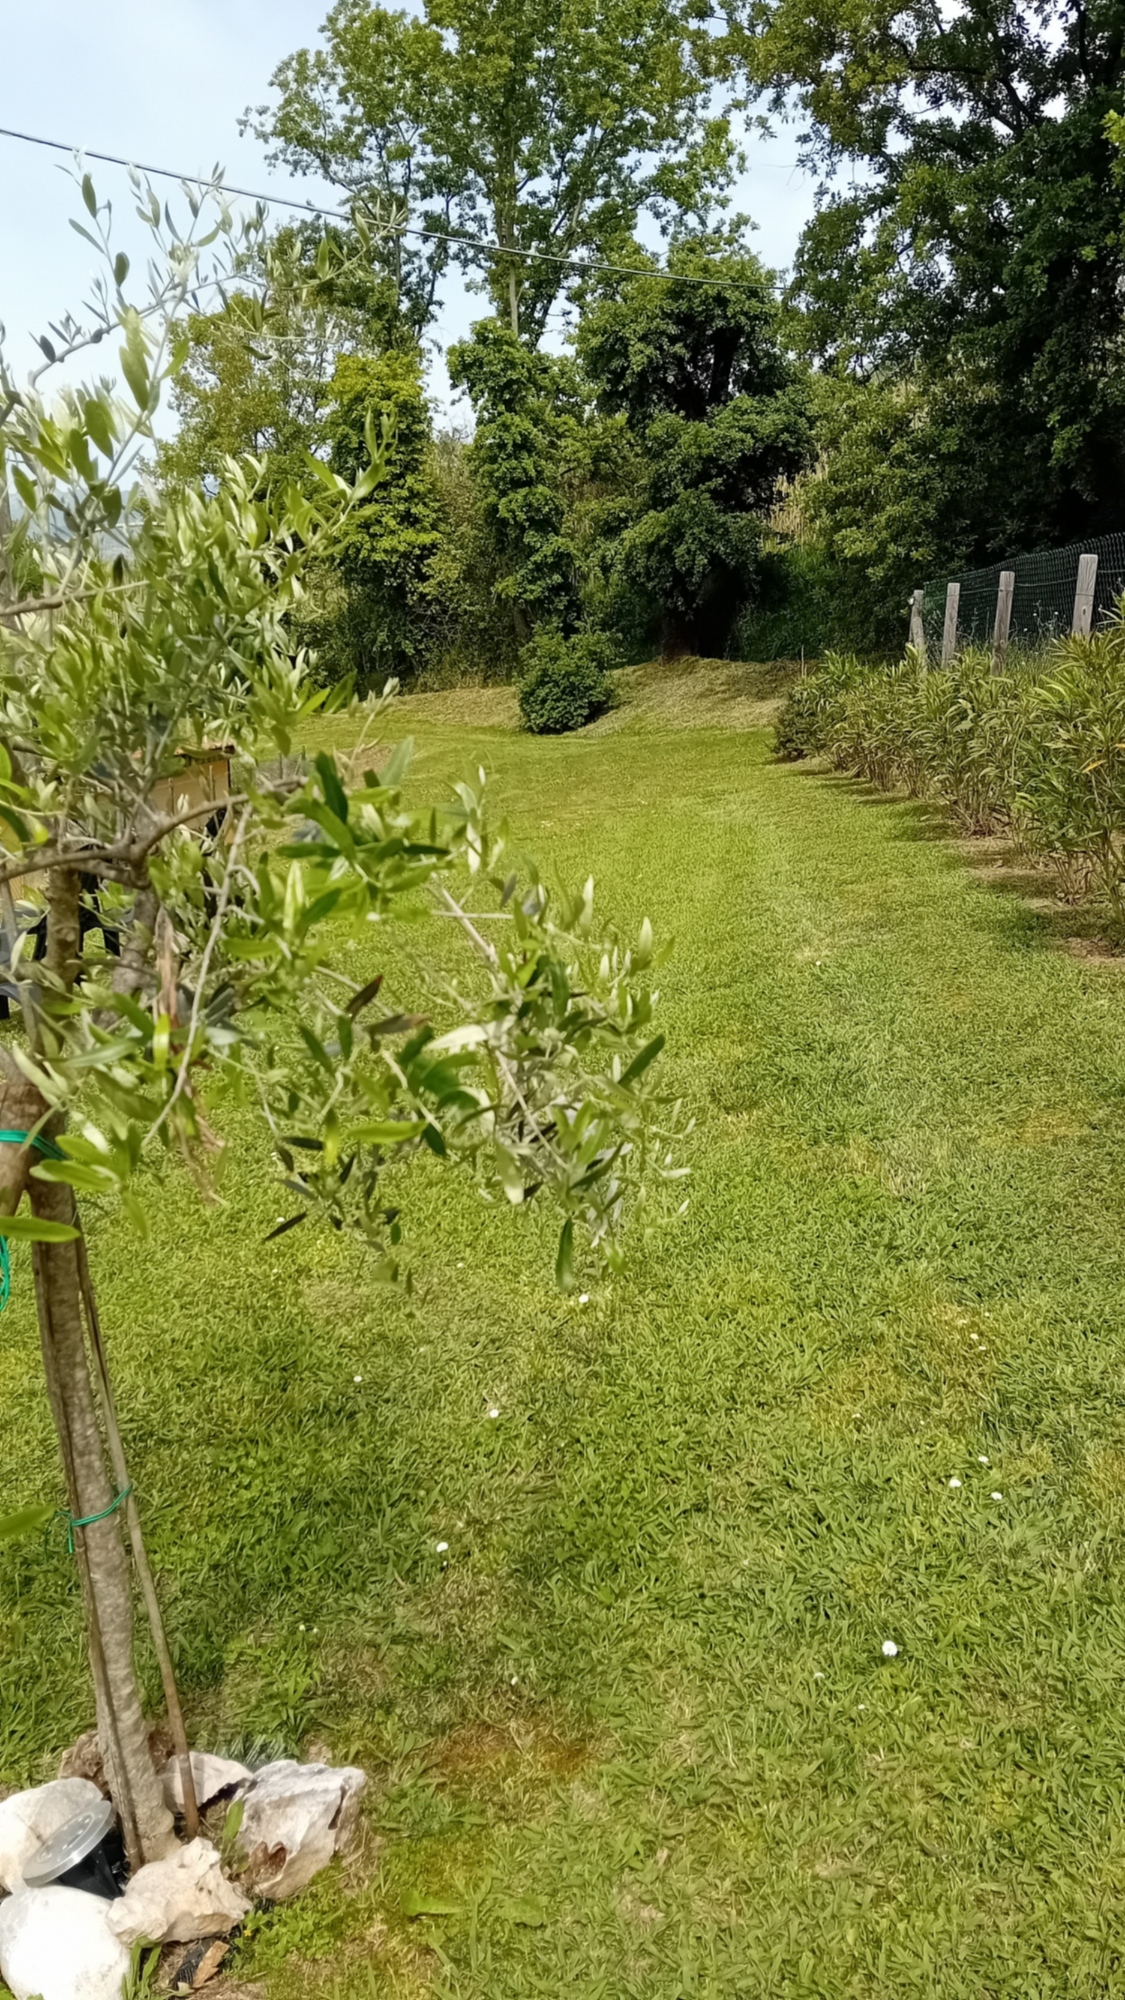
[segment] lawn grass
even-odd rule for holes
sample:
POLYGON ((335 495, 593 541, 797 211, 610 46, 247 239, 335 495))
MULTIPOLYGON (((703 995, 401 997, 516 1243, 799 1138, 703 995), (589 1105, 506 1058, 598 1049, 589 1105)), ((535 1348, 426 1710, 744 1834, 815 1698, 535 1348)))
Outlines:
MULTIPOLYGON (((547 1219, 502 1215, 435 1165, 409 1194, 416 1300, 371 1290, 361 1254, 300 1232, 263 1247, 280 1206, 258 1147, 233 1149, 220 1207, 204 1210, 171 1173, 145 1247, 109 1218, 92 1230, 125 1427, 198 1742, 237 1754, 324 1746, 373 1774, 365 1844, 299 1902, 253 1919, 234 1971, 276 2000, 295 1995, 682 2000, 689 1996, 1101 1996, 1123 1992, 1125 1674, 1125 964, 1084 962, 1057 948, 1048 918, 982 880, 917 807, 874 799, 847 780, 771 762, 764 729, 660 727, 652 711, 571 740, 525 740, 488 690, 404 705, 429 779, 485 764, 520 836, 570 880, 594 870, 603 907, 678 939, 662 981, 669 1078, 696 1115, 689 1214, 657 1221, 624 1278, 568 1300, 553 1291, 547 1219), (410 1897, 451 1907, 409 1919, 410 1897)), ((0 1562, 0 1779, 37 1778, 89 1717, 73 1573, 57 1540, 7 1546, 0 1562)), ((16 1252, 14 1300, 0 1323, 1 1511, 56 1491, 53 1447, 39 1380, 27 1261, 16 1252)))

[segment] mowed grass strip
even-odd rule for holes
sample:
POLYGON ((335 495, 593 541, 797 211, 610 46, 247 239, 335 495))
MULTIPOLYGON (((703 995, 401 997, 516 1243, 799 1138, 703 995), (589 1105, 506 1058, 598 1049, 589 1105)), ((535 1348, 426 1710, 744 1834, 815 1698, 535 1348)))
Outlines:
MULTIPOLYGON (((420 783, 484 764, 521 840, 570 880, 595 873, 600 903, 632 931, 645 913, 678 947, 661 978, 669 1081, 696 1117, 688 1215, 657 1212, 622 1281, 583 1280, 588 1304, 553 1291, 548 1218, 503 1215, 436 1167, 408 1192, 416 1300, 372 1290, 361 1253, 301 1232, 263 1246, 281 1205, 255 1139, 232 1115, 221 1206, 206 1211, 170 1172, 143 1247, 112 1217, 94 1224, 94 1253, 133 1461, 198 1741, 236 1754, 323 1746, 372 1772, 368 1840, 300 1902, 253 1919, 237 1975, 288 1995, 605 1996, 1100 1996, 1122 1991, 1125 1493, 1125 965, 1085 963, 1052 946, 1046 918, 977 879, 917 808, 879 801, 840 779, 771 763, 764 730, 641 728, 554 742, 519 738, 494 699, 483 727, 462 695, 403 705, 420 745, 420 783)), ((72 1568, 52 1540, 7 1547, 0 1565, 0 1778, 41 1776, 88 1711, 72 1568)), ((0 1325, 1 1510, 54 1493, 58 1480, 39 1378, 27 1261, 16 1254, 15 1299, 0 1325)), ((375 969, 370 935, 354 944, 357 969, 375 969)))

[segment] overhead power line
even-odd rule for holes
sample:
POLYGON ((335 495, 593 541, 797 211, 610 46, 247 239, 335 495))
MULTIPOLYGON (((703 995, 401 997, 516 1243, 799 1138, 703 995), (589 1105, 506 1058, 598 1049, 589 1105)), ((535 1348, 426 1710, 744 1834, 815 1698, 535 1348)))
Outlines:
MULTIPOLYGON (((506 259, 543 262, 579 273, 650 278, 678 284, 730 289, 739 285, 737 280, 663 271, 649 266, 632 266, 525 248, 510 248, 458 233, 401 225, 393 233, 467 248, 475 254, 506 259)), ((0 136, 61 153, 130 169, 142 174, 286 209, 339 223, 347 219, 339 211, 305 201, 295 201, 282 196, 258 192, 196 174, 187 174, 47 138, 0 126, 0 136)), ((803 163, 787 163, 796 171, 803 163)), ((783 163, 767 163, 780 168, 783 163)))

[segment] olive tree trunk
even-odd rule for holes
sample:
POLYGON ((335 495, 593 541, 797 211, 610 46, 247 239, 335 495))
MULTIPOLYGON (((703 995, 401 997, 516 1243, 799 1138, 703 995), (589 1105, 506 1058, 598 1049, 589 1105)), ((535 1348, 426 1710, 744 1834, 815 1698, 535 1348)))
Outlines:
MULTIPOLYGON (((134 1662, 132 1580, 123 1534, 124 1516, 111 1478, 85 1342, 78 1242, 35 1244, 34 1250, 37 1303, 46 1378, 67 1477, 69 1508, 74 1521, 89 1524, 72 1530, 81 1575, 97 1708, 98 1735, 111 1792, 119 1813, 131 1867, 160 1857, 173 1845, 173 1825, 152 1760, 134 1662)), ((29 1190, 35 1215, 69 1223, 75 1215, 71 1190, 59 1184, 31 1181, 29 1190)))
MULTIPOLYGON (((164 1855, 174 1842, 173 1824, 151 1756, 134 1660, 132 1580, 123 1534, 124 1519, 99 1419, 85 1336, 80 1241, 34 1244, 33 1255, 40 1336, 48 1394, 59 1440, 72 1522, 71 1532, 80 1573, 96 1701, 99 1742, 132 1867, 164 1855)), ((76 1220, 73 1192, 65 1185, 30 1178, 31 1149, 0 1146, 0 1208, 11 1213, 26 1189, 36 1216, 68 1225, 76 1220)), ((47 968, 68 985, 73 982, 80 952, 77 875, 55 868, 49 878, 47 968)), ((30 1130, 42 1120, 48 1108, 34 1087, 11 1078, 0 1093, 0 1115, 9 1129, 30 1130)))

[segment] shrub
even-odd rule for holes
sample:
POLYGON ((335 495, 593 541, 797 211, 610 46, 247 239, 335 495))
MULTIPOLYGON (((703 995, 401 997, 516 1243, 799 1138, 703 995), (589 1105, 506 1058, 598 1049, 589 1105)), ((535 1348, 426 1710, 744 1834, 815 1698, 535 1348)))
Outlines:
POLYGON ((937 797, 969 833, 988 833, 1012 822, 1028 700, 1027 677, 993 673, 988 653, 969 649, 948 668, 928 668, 909 650, 903 660, 883 666, 865 665, 850 654, 831 654, 792 690, 776 728, 776 754, 789 758, 816 753, 884 788, 901 787, 914 794, 937 797))
POLYGON ((948 668, 929 667, 911 650, 897 664, 871 669, 849 655, 831 654, 792 690, 777 724, 776 750, 784 758, 823 753, 836 764, 886 789, 898 788, 940 800, 962 827, 973 834, 1012 829, 1027 852, 1057 872, 1062 895, 1075 900, 1093 891, 1107 904, 1114 929, 1125 935, 1125 598, 1115 617, 1089 637, 1062 637, 997 673, 986 650, 967 648, 948 668))
POLYGON ((829 652, 814 671, 805 675, 791 687, 775 725, 775 753, 784 759, 793 760, 829 751, 834 731, 842 719, 844 699, 848 691, 876 671, 852 655, 829 652))
POLYGON ((886 668, 869 672, 857 683, 848 683, 842 690, 829 717, 827 747, 835 762, 887 790, 904 784, 910 791, 924 788, 916 751, 921 690, 917 657, 909 652, 904 660, 886 668))
POLYGON ((1025 676, 994 672, 987 651, 969 648, 947 668, 922 675, 916 750, 918 771, 926 788, 940 799, 967 833, 993 834, 1012 822, 1019 761, 1027 720, 1028 683, 1025 676))
POLYGON ((585 726, 613 704, 613 691, 608 669, 617 662, 613 642, 603 634, 585 633, 566 639, 556 632, 538 634, 522 652, 519 703, 523 725, 531 734, 566 733, 585 726))
POLYGON ((1027 846, 1054 863, 1067 893, 1081 893, 1091 878, 1108 900, 1117 926, 1125 928, 1125 624, 1120 615, 1112 625, 1087 638, 1064 638, 1051 650, 1049 670, 1029 691, 1027 725, 1018 762, 1015 807, 1017 826, 1027 846))

